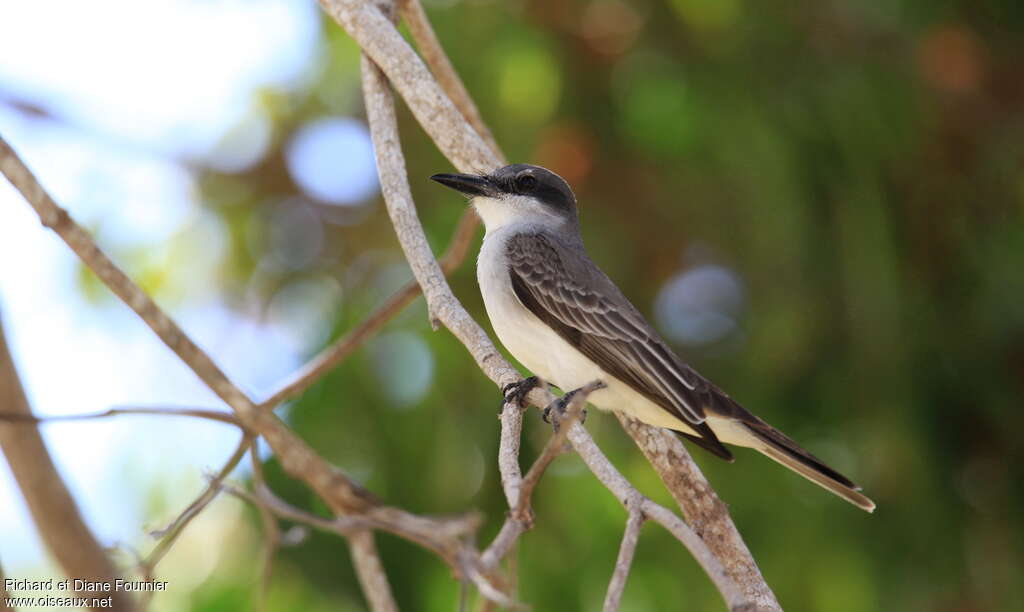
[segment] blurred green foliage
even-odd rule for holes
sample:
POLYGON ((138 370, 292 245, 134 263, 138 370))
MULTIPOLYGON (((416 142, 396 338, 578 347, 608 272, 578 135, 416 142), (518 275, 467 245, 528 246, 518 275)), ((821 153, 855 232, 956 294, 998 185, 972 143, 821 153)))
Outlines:
MULTIPOLYGON (((770 584, 786 609, 834 612, 873 610, 1018 610, 1024 598, 1021 441, 1024 413, 1024 6, 1016 0, 791 3, 711 0, 533 2, 428 4, 436 30, 510 160, 539 163, 562 173, 576 189, 589 251, 646 314, 662 285, 688 266, 712 261, 742 278, 745 302, 737 333, 707 347, 677 347, 697 368, 748 407, 854 478, 879 504, 875 516, 860 512, 750 451, 729 466, 695 448, 695 455, 731 511, 770 584)), ((487 517, 481 542, 494 535, 505 511, 496 465, 498 392, 449 333, 431 331, 420 299, 379 336, 285 410, 286 418, 311 444, 390 503, 421 513, 454 513, 477 507, 487 517)), ((222 222, 227 241, 221 284, 238 304, 255 294, 266 302, 290 283, 325 274, 338 280, 345 293, 331 337, 351 328, 409 276, 379 200, 349 210, 302 200, 283 163, 288 136, 306 121, 329 114, 361 117, 357 49, 336 25, 325 20, 323 65, 314 84, 299 94, 264 91, 260 104, 274 120, 276 148, 256 167, 238 174, 203 173, 203 199, 222 222), (260 265, 271 250, 273 212, 283 201, 317 210, 327 240, 314 262, 300 269, 260 265)), ((599 609, 626 515, 573 456, 560 457, 535 495, 536 528, 522 539, 518 567, 521 598, 539 610, 599 609)), ((275 609, 360 609, 363 603, 342 540, 318 534, 279 554, 270 602, 275 609)), ((623 610, 721 610, 719 597, 685 551, 657 526, 647 525, 625 594, 623 610)), ((454 610, 460 589, 437 559, 406 542, 382 534, 378 541, 401 607, 412 610, 454 610)), ((403 107, 401 124, 414 194, 432 245, 440 253, 465 204, 425 177, 450 169, 403 107)), ((653 472, 610 416, 592 412, 587 425, 608 455, 646 494, 669 504, 653 472)), ((244 564, 197 593, 195 609, 232 609, 246 604, 255 569, 244 564)), ((486 327, 471 261, 451 279, 455 292, 486 327)), ((294 503, 322 511, 307 491, 269 462, 271 486, 294 503)), ((535 456, 550 430, 531 415, 525 429, 524 462, 535 456)))

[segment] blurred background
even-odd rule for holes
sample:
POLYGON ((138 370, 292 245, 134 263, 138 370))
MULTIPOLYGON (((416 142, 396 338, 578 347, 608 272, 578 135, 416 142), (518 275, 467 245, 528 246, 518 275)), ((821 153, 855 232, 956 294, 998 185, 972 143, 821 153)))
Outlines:
MULTIPOLYGON (((694 449, 783 605, 790 610, 1017 610, 1024 599, 1022 454, 1024 361, 1024 6, 1015 0, 770 3, 739 0, 434 1, 425 4, 439 36, 510 160, 545 164, 576 188, 588 250, 687 360, 748 407, 861 484, 880 508, 869 516, 748 450, 731 466, 694 449)), ((381 203, 359 88, 357 47, 307 0, 99 0, 88 3, 0 2, 0 130, 54 195, 244 388, 261 397, 411 278, 381 203)), ((431 332, 420 298, 373 340, 281 413, 307 441, 390 503, 421 513, 485 512, 484 539, 494 535, 505 512, 496 465, 499 394, 448 332, 431 332)), ((220 406, 214 397, 48 232, 5 181, 0 186, 0 313, 35 412, 47 415, 82 413, 122 405, 220 406)), ((234 449, 237 433, 216 423, 125 416, 116 420, 46 425, 45 438, 92 528, 125 565, 154 545, 147 531, 169 523, 234 449)), ((618 547, 625 513, 574 456, 559 458, 535 494, 536 528, 521 540, 520 597, 540 609, 599 609, 618 547)), ((170 589, 153 600, 156 610, 234 610, 248 608, 258 576, 259 517, 235 500, 220 499, 198 519, 157 571, 170 589)), ((276 610, 364 610, 343 541, 313 533, 277 556, 269 603, 276 610)), ((687 553, 656 525, 644 527, 623 610, 722 610, 721 600, 687 553)), ((425 177, 451 168, 402 107, 401 125, 414 196, 436 253, 442 251, 465 203, 425 177)), ((443 564, 409 543, 382 534, 377 538, 400 604, 405 609, 453 610, 459 591, 443 564)), ((0 557, 10 577, 55 576, 5 465, 0 470, 0 557)), ((592 412, 586 425, 615 464, 654 500, 670 503, 652 470, 611 416, 592 412)), ((274 489, 298 506, 324 509, 268 457, 265 466, 274 489)), ((471 261, 451 279, 455 292, 486 327, 471 261)), ((551 431, 531 414, 524 431, 524 462, 533 457, 551 431)))

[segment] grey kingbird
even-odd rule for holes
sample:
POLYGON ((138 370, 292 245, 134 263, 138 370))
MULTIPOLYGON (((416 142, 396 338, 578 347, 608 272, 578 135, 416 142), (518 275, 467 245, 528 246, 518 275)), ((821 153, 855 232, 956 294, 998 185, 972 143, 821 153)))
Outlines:
POLYGON ((503 346, 534 374, 568 392, 596 380, 605 384, 587 398, 590 403, 603 410, 618 410, 651 425, 667 428, 727 461, 734 459, 723 443, 752 448, 866 511, 872 512, 876 505, 859 491, 859 487, 743 407, 677 357, 633 305, 587 255, 581 239, 575 195, 559 175, 538 166, 515 163, 487 175, 436 174, 431 179, 467 195, 485 225, 485 236, 478 259, 477 276, 488 316, 503 346))

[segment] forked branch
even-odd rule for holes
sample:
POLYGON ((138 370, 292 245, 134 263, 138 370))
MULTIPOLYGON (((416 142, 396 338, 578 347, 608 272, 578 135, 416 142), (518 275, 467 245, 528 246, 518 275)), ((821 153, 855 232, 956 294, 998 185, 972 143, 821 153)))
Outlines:
MULTIPOLYGON (((264 438, 288 474, 304 482, 338 515, 363 515, 397 534, 421 545, 452 563, 463 555, 463 533, 455 533, 441 521, 416 516, 399 509, 382 505, 369 493, 316 453, 281 421, 267 411, 260 410, 180 328, 130 279, 100 250, 87 232, 73 220, 67 212, 56 204, 5 140, 0 136, 0 170, 35 210, 43 224, 57 233, 90 269, 157 334, 160 339, 216 394, 231 407, 242 428, 264 438)), ((373 550, 364 545, 358 554, 373 555, 373 550)), ((77 576, 91 576, 93 570, 83 570, 77 576)), ((230 470, 236 462, 233 457, 224 469, 230 470)), ((55 527, 43 533, 58 533, 60 529, 55 527)), ((65 502, 62 507, 73 508, 73 503, 65 502)), ((201 496, 199 506, 206 505, 201 496)))
MULTIPOLYGON (((477 222, 474 216, 464 216, 440 265, 429 248, 411 198, 394 115, 394 104, 385 75, 400 93, 425 131, 455 166, 463 172, 488 172, 504 164, 501 153, 439 44, 417 0, 400 0, 402 12, 434 75, 375 4, 359 0, 319 0, 324 9, 347 30, 363 50, 363 87, 384 198, 400 243, 417 281, 392 296, 376 313, 312 361, 265 401, 255 405, 163 311, 99 250, 89 235, 55 204, 9 146, 0 138, 0 169, 33 206, 44 225, 54 230, 119 298, 132 308, 184 363, 234 411, 230 418, 250 436, 263 437, 288 474, 307 483, 335 514, 334 519, 300 516, 308 522, 334 530, 348 539, 364 591, 374 610, 394 610, 394 601, 373 542, 372 530, 385 530, 416 542, 439 555, 460 577, 473 582, 485 597, 504 606, 515 606, 514 597, 502 592, 487 578, 530 524, 529 499, 536 483, 566 438, 594 474, 627 509, 627 525, 604 607, 612 610, 618 605, 634 553, 640 525, 647 519, 661 524, 689 549, 734 611, 756 603, 764 610, 780 609, 722 505, 675 437, 659 429, 623 419, 623 425, 649 458, 689 520, 700 527, 704 541, 674 513, 642 496, 611 464, 579 423, 570 418, 542 453, 524 479, 518 464, 523 411, 507 404, 502 412, 499 466, 511 514, 497 537, 481 555, 463 537, 476 528, 477 519, 427 519, 384 505, 317 454, 270 412, 278 403, 302 391, 351 352, 412 300, 418 290, 424 293, 431 319, 444 325, 462 342, 484 373, 500 387, 520 380, 520 374, 503 359, 478 324, 467 314, 449 288, 444 276, 463 260, 477 222)), ((277 531, 266 524, 268 515, 301 519, 258 485, 250 500, 260 504, 265 526, 276 546, 277 531)), ((236 452, 211 484, 214 495, 240 458, 236 452)), ((527 398, 532 405, 545 406, 553 399, 545 389, 534 389, 527 398)), ((197 501, 197 513, 208 501, 210 488, 197 501)))
MULTIPOLYGON (((361 63, 364 95, 382 191, 387 209, 402 248, 427 301, 429 312, 458 338, 489 377, 501 387, 521 378, 496 350, 486 335, 453 295, 430 249, 413 203, 397 128, 393 98, 382 71, 368 58, 369 52, 365 53, 361 63)), ((740 591, 702 540, 677 519, 678 524, 672 526, 674 533, 687 531, 681 540, 688 546, 711 576, 731 609, 747 605, 746 596, 740 591)), ((504 482, 515 524, 506 523, 498 535, 498 548, 491 548, 481 557, 486 567, 491 567, 501 558, 525 527, 522 512, 523 481, 520 476, 517 482, 504 482)), ((610 464, 578 423, 573 423, 565 428, 578 451, 589 444, 593 451, 587 466, 608 474, 614 473, 625 487, 619 499, 625 504, 641 497, 610 464)), ((535 388, 528 397, 533 404, 545 407, 550 401, 550 392, 535 388)), ((503 411, 517 439, 521 424, 514 423, 522 415, 506 406, 503 411)), ((517 458, 501 459, 502 473, 518 476, 517 458)), ((502 433, 503 444, 510 442, 512 436, 502 433)))

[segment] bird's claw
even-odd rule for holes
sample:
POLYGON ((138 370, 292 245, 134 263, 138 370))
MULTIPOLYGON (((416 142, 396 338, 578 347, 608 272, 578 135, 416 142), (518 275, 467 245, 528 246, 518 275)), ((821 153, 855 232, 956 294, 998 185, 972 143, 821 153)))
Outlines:
MULTIPOLYGON (((557 432, 562 421, 566 414, 568 406, 572 399, 580 389, 576 389, 551 402, 542 412, 542 418, 545 423, 551 424, 555 432, 557 432)), ((579 421, 582 425, 585 421, 587 413, 585 409, 581 409, 579 415, 579 421)))
POLYGON ((540 384, 540 379, 536 376, 531 376, 514 383, 507 384, 502 389, 503 398, 502 407, 503 411, 504 405, 511 403, 521 408, 525 407, 526 396, 535 388, 540 384))

